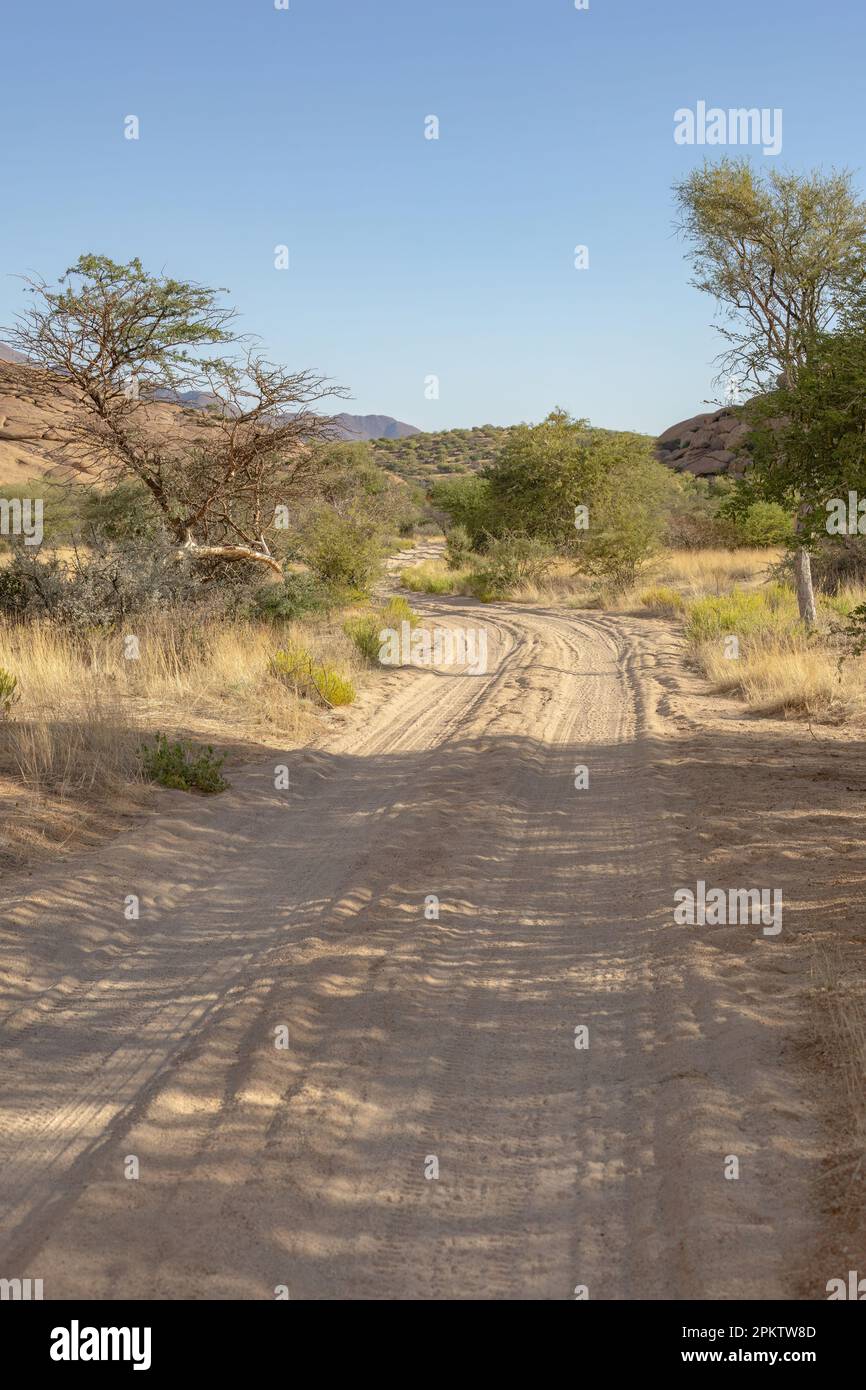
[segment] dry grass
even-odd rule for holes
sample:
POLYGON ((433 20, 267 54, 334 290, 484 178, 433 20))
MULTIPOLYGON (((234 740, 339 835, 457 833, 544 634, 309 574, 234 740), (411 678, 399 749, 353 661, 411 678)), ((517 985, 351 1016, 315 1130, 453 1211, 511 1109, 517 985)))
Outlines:
POLYGON ((863 707, 864 691, 862 675, 858 663, 845 663, 840 669, 836 653, 795 634, 780 637, 762 637, 748 645, 738 660, 726 659, 720 647, 707 644, 700 652, 701 666, 716 691, 737 694, 757 713, 769 716, 796 716, 824 720, 843 719, 863 707))
POLYGON ((686 606, 685 631, 695 661, 717 691, 739 695, 756 714, 840 721, 866 709, 866 686, 862 661, 849 658, 840 662, 841 650, 832 630, 841 615, 866 598, 866 592, 853 587, 831 599, 819 597, 819 628, 809 634, 800 622, 794 591, 774 581, 759 588, 729 590, 727 594, 694 600, 686 606))
MULTIPOLYGON (((542 580, 521 583, 510 593, 510 601, 530 603, 556 602, 569 606, 625 612, 641 607, 641 594, 649 588, 667 587, 686 599, 726 593, 735 584, 753 586, 763 582, 780 558, 781 551, 774 549, 752 549, 734 550, 715 549, 699 551, 663 550, 643 567, 638 581, 631 589, 616 593, 607 592, 591 577, 575 571, 575 563, 566 559, 556 560, 542 580)), ((469 593, 467 582, 468 571, 453 572, 447 569, 444 559, 436 558, 402 571, 402 581, 408 588, 425 593, 469 593)))
POLYGON ((47 624, 16 626, 0 623, 0 665, 17 676, 17 699, 8 718, 0 720, 0 810, 4 856, 15 862, 34 850, 75 836, 69 807, 81 812, 83 824, 108 808, 129 809, 148 795, 140 777, 140 743, 157 731, 203 743, 243 746, 300 741, 320 713, 273 675, 270 663, 275 651, 287 641, 298 641, 315 653, 316 658, 354 681, 364 665, 337 620, 276 626, 224 622, 196 627, 187 619, 166 617, 131 625, 138 642, 138 660, 125 656, 124 634, 99 633, 77 638, 47 624))
POLYGON ((665 551, 648 565, 643 577, 644 581, 671 587, 688 598, 697 598, 726 592, 735 585, 742 587, 762 583, 780 559, 782 551, 764 548, 732 550, 718 549, 665 551))

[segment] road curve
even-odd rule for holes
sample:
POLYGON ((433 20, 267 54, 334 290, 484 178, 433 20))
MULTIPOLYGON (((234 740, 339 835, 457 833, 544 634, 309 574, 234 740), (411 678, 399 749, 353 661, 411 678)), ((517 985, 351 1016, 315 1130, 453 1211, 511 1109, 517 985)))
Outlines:
POLYGON ((644 715, 640 663, 615 617, 448 598, 416 602, 426 623, 488 631, 488 670, 390 670, 330 727, 320 747, 287 754, 289 791, 275 789, 273 757, 235 777, 230 792, 209 802, 167 792, 145 826, 42 876, 38 888, 3 901, 0 1024, 5 1061, 0 1099, 0 1275, 43 1278, 46 1298, 272 1298, 284 1286, 293 1299, 571 1299, 584 1288, 591 1298, 785 1297, 787 1250, 799 1238, 802 1194, 792 1174, 759 1162, 748 1194, 722 1174, 732 1133, 759 1149, 760 1126, 743 1138, 742 1103, 756 1067, 746 1019, 725 1012, 725 984, 708 974, 686 931, 671 924, 677 867, 644 715), (123 915, 130 894, 141 900, 138 920, 123 915), (588 787, 575 786, 577 767, 588 769, 588 787))

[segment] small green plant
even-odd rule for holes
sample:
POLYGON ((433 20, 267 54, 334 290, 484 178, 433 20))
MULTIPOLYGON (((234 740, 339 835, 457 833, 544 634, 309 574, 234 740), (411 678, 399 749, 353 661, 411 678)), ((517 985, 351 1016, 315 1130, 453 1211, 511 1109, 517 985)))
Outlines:
POLYGON ((9 716, 13 704, 17 698, 17 677, 4 668, 0 667, 0 711, 5 716, 9 716))
POLYGON ((378 660, 378 656, 381 646, 380 631, 385 624, 381 623, 375 615, 365 615, 360 617, 350 618, 344 623, 344 630, 346 634, 353 642, 362 656, 369 662, 374 663, 378 660))
POLYGON ((391 598, 387 604, 377 611, 348 619, 344 625, 344 630, 356 646, 363 657, 371 663, 377 663, 382 645, 381 633, 385 629, 399 631, 403 622, 407 622, 411 628, 415 627, 420 619, 403 596, 396 596, 391 598))
POLYGON ((406 621, 414 628, 419 620, 418 616, 404 597, 400 596, 393 596, 381 610, 381 625, 385 627, 397 628, 401 622, 406 621))
POLYGON ((285 648, 276 652, 270 662, 271 673, 279 680, 293 688, 298 694, 313 698, 317 697, 328 706, 335 707, 352 703, 356 694, 355 688, 350 680, 325 663, 315 663, 310 653, 298 644, 288 644, 285 648))
POLYGON ((665 586, 656 586, 643 591, 640 596, 641 605, 657 616, 674 617, 682 615, 686 610, 688 605, 684 596, 675 589, 665 586))
POLYGON ((197 753, 181 742, 170 743, 166 735, 157 733, 154 746, 142 745, 140 751, 144 772, 150 779, 167 788, 189 791, 195 790, 208 794, 220 792, 226 789, 229 784, 221 775, 221 769, 226 757, 214 755, 213 747, 209 745, 197 753))
POLYGON ((323 664, 312 668, 311 677, 318 695, 326 704, 332 707, 344 706, 352 703, 356 695, 355 687, 350 680, 342 675, 334 668, 323 664))

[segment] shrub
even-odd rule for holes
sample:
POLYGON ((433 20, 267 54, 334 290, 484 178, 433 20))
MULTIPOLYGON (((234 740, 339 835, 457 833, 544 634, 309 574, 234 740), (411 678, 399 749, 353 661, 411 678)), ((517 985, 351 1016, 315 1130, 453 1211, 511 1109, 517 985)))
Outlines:
POLYGON ((0 601, 24 617, 44 617, 70 628, 85 629, 116 626, 132 614, 190 599, 197 585, 187 566, 176 559, 174 551, 153 540, 119 545, 97 539, 87 553, 76 550, 69 559, 52 552, 46 556, 25 553, 22 547, 15 551, 0 593, 0 601))
POLYGON ((536 582, 544 576, 555 558, 551 547, 540 539, 517 535, 508 535, 490 541, 483 560, 469 575, 468 584, 471 592, 484 602, 507 597, 510 591, 523 582, 536 582))
POLYGON ((411 627, 415 627, 418 621, 418 617, 404 598, 395 595, 384 607, 375 612, 348 619, 344 625, 344 630, 364 658, 371 663, 378 663, 382 640, 380 635, 383 629, 399 630, 402 622, 408 622, 411 627))
POLYGON ((586 570, 613 594, 620 594, 634 585, 641 567, 657 548, 658 522, 651 508, 644 506, 640 500, 623 491, 607 498, 598 515, 592 516, 588 533, 582 548, 581 559, 586 570))
POLYGON ((327 664, 315 662, 305 647, 292 643, 275 653, 269 666, 273 676, 295 690, 298 694, 311 698, 319 697, 326 705, 333 706, 347 705, 354 700, 356 693, 353 683, 327 664))
POLYGON ((381 572, 383 557, 382 541, 374 523, 366 518, 343 516, 334 511, 322 511, 312 519, 307 533, 302 542, 302 553, 311 570, 320 580, 329 585, 364 593, 381 572))
POLYGON ((460 528, 467 536, 472 547, 481 545, 493 524, 493 511, 491 505, 491 489, 487 479, 474 475, 468 475, 435 482, 431 492, 433 506, 445 513, 455 528, 460 528))
MULTIPOLYGON (((824 593, 835 593, 846 585, 863 585, 866 581, 866 538, 859 536, 834 537, 817 546, 811 556, 813 580, 816 589, 824 593)), ((793 573, 793 556, 788 554, 780 564, 780 571, 791 577, 793 573)))
POLYGON ((794 530, 793 520, 788 512, 778 503, 767 501, 755 501, 749 505, 736 522, 737 539, 740 544, 757 547, 787 544, 793 536, 794 530))
POLYGON ((17 678, 9 671, 0 666, 0 710, 7 717, 17 697, 17 678))
POLYGON ((451 528, 446 537, 446 563, 449 570, 456 571, 468 566, 472 558, 472 546, 469 534, 463 526, 457 525, 451 528))
POLYGON ((123 480, 107 491, 98 491, 92 488, 86 489, 80 504, 81 520, 89 530, 107 540, 119 542, 152 538, 163 532, 159 513, 149 489, 137 480, 123 480))
POLYGON ((671 617, 678 617, 687 609, 687 603, 683 595, 674 589, 666 586, 657 586, 644 591, 640 596, 640 603, 651 612, 660 616, 671 617))
POLYGON ((280 583, 263 586, 254 593, 249 612, 250 617, 270 622, 295 621, 315 613, 325 612, 333 606, 334 594, 316 575, 300 572, 287 573, 280 583))
POLYGON ((225 760, 224 756, 215 757, 213 747, 209 745, 197 753, 180 742, 170 743, 166 735, 157 733, 154 746, 142 745, 140 752, 144 772, 152 780, 165 787, 180 790, 197 790, 207 794, 212 794, 225 790, 229 785, 221 775, 221 769, 225 760))
POLYGON ((377 662, 381 644, 379 634, 383 625, 374 614, 348 619, 344 625, 344 630, 346 634, 353 642, 364 659, 372 663, 377 662))
POLYGON ((23 577, 12 568, 5 567, 0 569, 0 614, 7 618, 14 619, 23 616, 28 605, 28 587, 23 577))
POLYGON ((355 687, 349 679, 341 674, 333 667, 326 665, 319 665, 312 668, 311 674, 317 693, 326 704, 332 707, 344 706, 352 703, 356 695, 355 687))
POLYGON ((260 579, 258 567, 254 572, 240 564, 192 563, 187 556, 179 556, 176 547, 160 536, 115 544, 94 535, 86 551, 75 548, 68 557, 55 552, 36 554, 17 548, 8 567, 0 572, 0 610, 16 618, 44 618, 77 632, 118 627, 131 617, 183 606, 195 607, 197 619, 235 617, 249 602, 251 578, 260 579))

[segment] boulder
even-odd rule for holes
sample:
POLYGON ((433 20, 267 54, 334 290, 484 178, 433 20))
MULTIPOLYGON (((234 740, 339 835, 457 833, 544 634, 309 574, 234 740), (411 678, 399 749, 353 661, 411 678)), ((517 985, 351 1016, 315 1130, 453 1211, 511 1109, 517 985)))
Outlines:
POLYGON ((657 438, 655 448, 656 459, 677 471, 688 472, 696 476, 713 476, 723 474, 740 475, 751 460, 738 449, 749 429, 736 408, 728 406, 714 412, 703 413, 674 424, 657 438))

